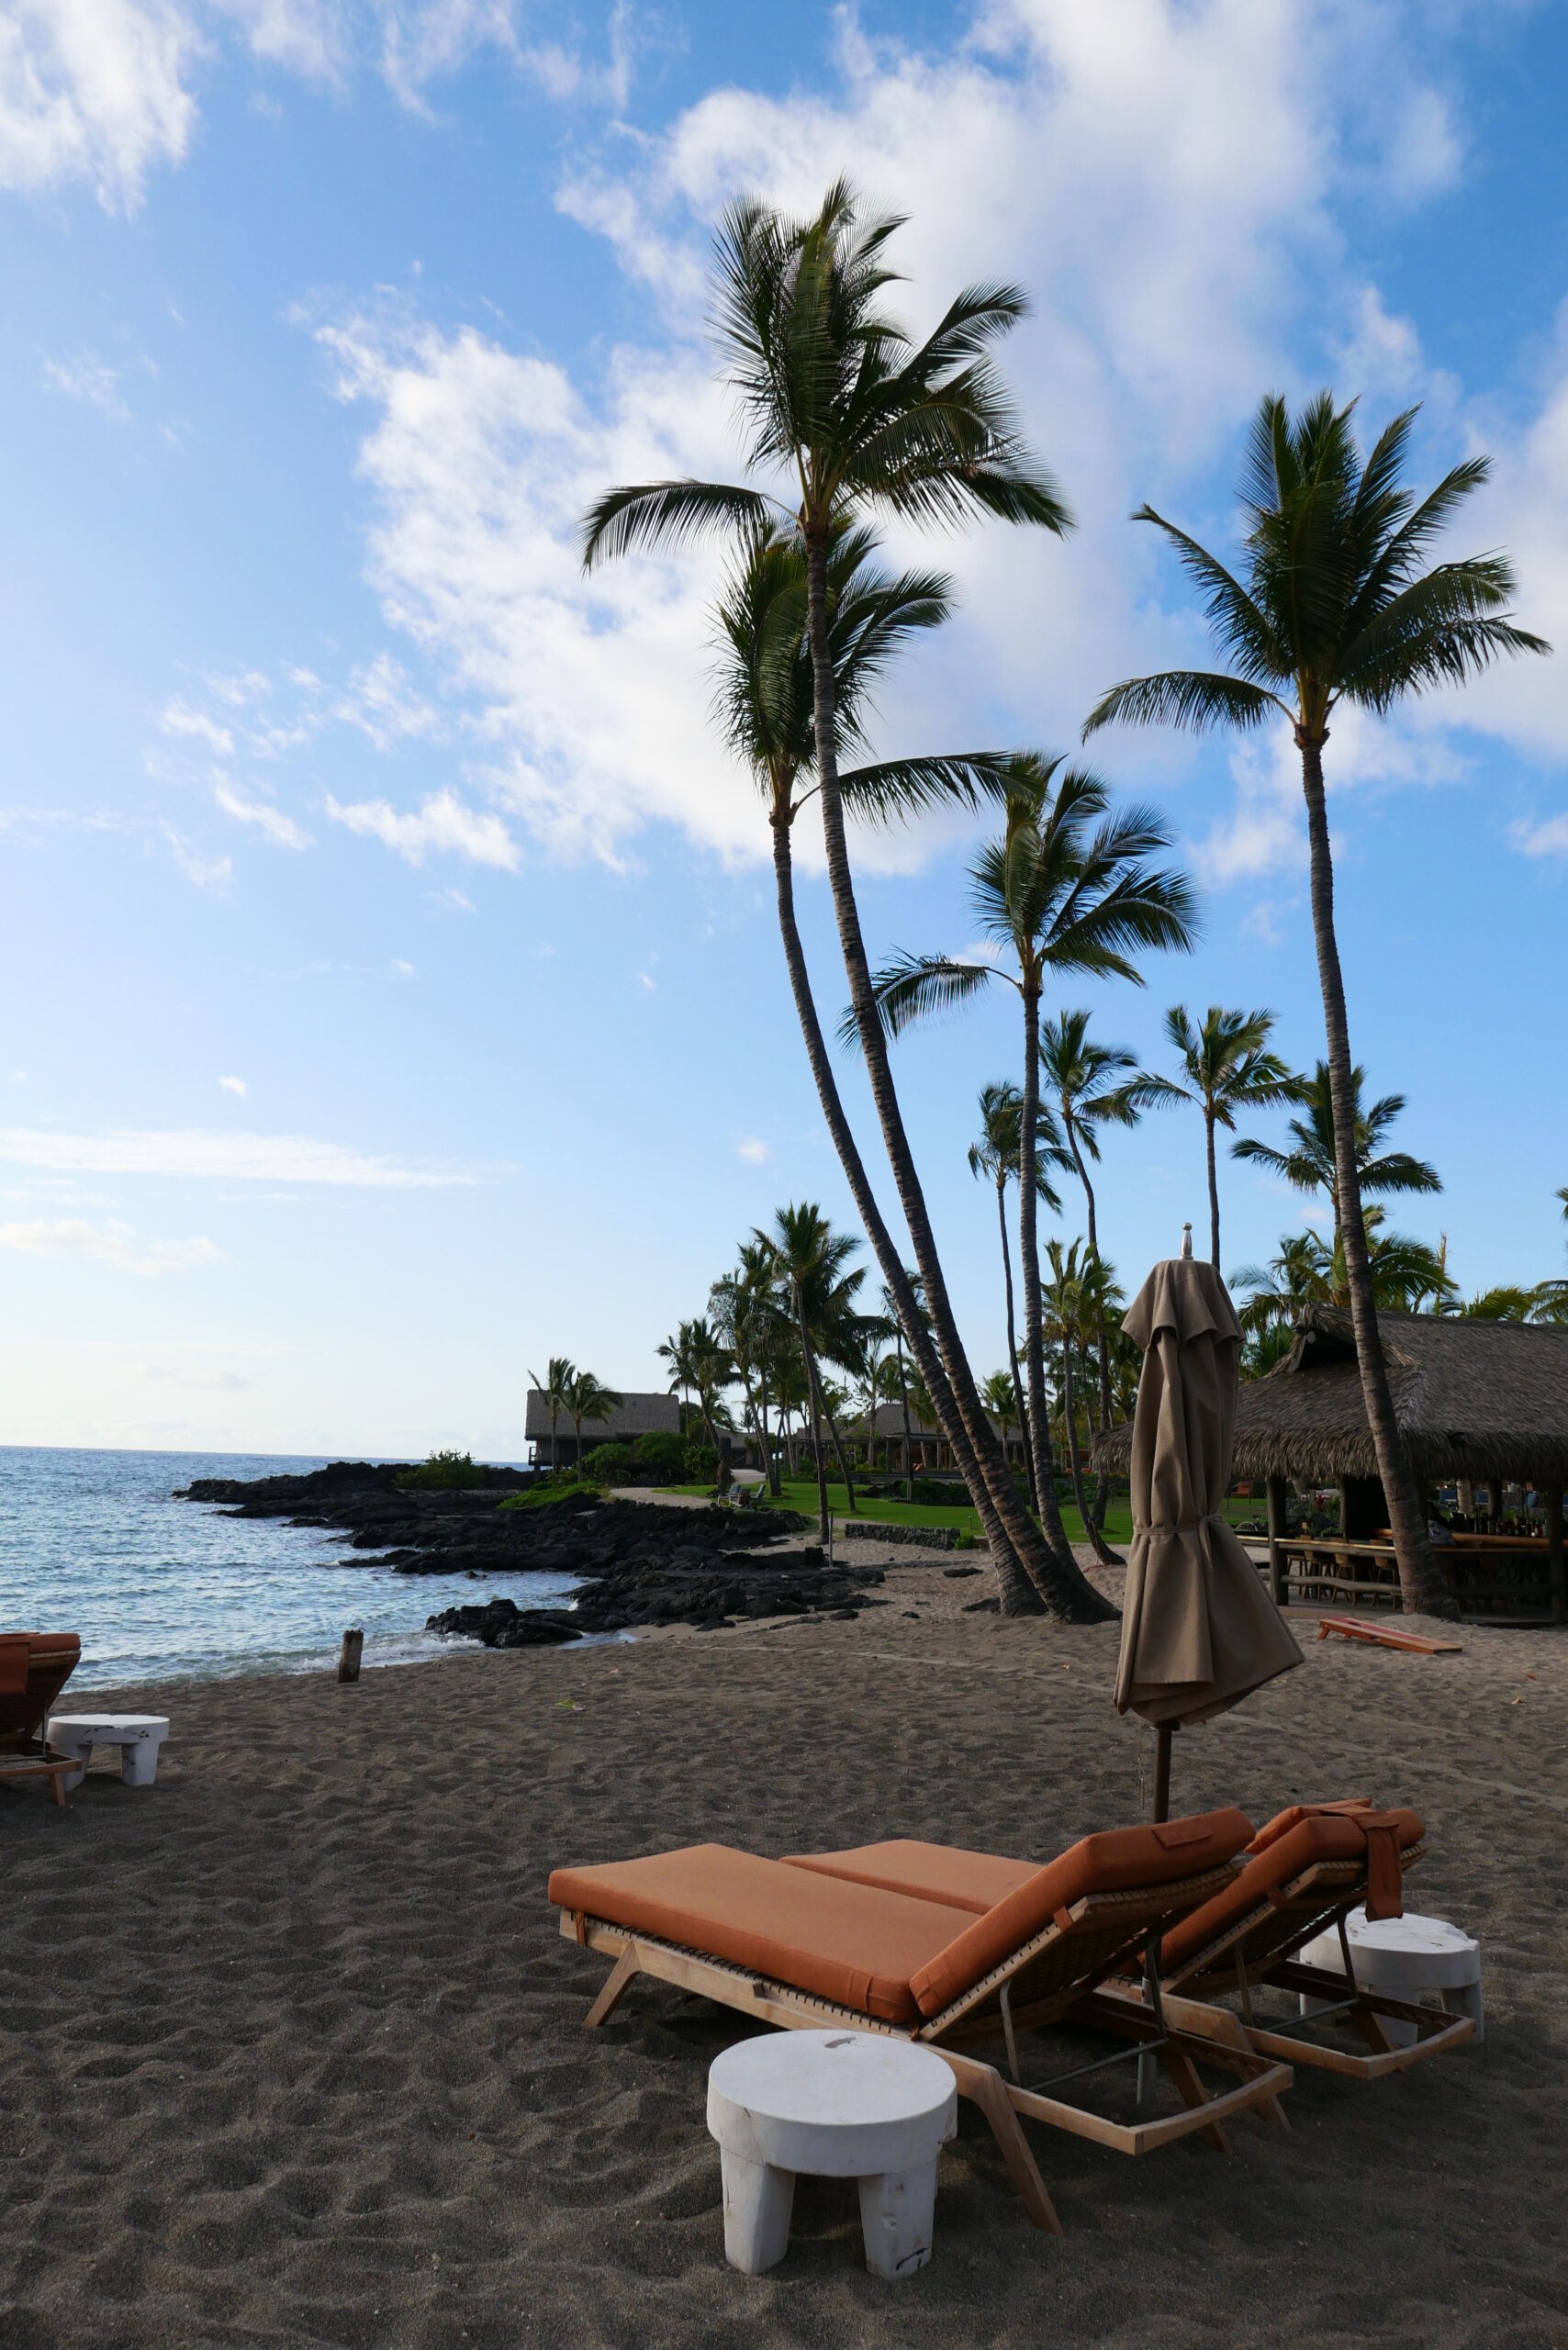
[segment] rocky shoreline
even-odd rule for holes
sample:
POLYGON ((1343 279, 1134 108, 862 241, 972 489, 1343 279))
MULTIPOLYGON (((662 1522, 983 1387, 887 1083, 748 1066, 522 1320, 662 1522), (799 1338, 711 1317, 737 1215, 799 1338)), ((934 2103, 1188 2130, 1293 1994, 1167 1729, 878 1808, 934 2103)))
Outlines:
POLYGON ((689 1508, 573 1494, 541 1508, 503 1506, 535 1483, 526 1472, 488 1469, 481 1482, 455 1490, 398 1488, 410 1464, 339 1463, 308 1473, 252 1480, 197 1480, 175 1497, 225 1507, 240 1517, 284 1517, 296 1526, 327 1528, 400 1573, 421 1574, 543 1572, 577 1580, 570 1605, 530 1610, 504 1598, 444 1610, 429 1617, 425 1628, 497 1647, 552 1645, 583 1637, 670 1624, 716 1629, 741 1620, 814 1615, 852 1616, 884 1579, 880 1568, 828 1561, 819 1545, 799 1542, 807 1522, 791 1512, 746 1513, 696 1505, 689 1508))

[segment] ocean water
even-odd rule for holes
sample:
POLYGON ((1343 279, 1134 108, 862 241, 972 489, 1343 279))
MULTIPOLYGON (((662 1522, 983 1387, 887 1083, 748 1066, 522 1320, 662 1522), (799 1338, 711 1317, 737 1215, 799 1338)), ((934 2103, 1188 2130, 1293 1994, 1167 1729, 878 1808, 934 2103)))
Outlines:
POLYGON ((175 1501, 173 1494, 198 1478, 240 1478, 311 1470, 326 1464, 320 1459, 0 1448, 0 1629, 77 1630, 84 1647, 69 1692, 141 1680, 319 1668, 336 1659, 344 1628, 363 1627, 366 1667, 415 1662, 461 1647, 423 1631, 426 1617, 450 1606, 509 1595, 521 1606, 557 1604, 572 1590, 570 1579, 543 1574, 400 1575, 321 1528, 296 1528, 282 1521, 237 1519, 218 1506, 175 1501))

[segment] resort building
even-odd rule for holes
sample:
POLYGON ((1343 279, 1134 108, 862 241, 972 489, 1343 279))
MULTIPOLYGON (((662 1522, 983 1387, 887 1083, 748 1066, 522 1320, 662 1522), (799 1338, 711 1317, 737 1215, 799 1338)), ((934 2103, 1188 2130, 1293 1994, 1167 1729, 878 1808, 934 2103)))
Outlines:
MULTIPOLYGON (((680 1404, 673 1393, 627 1393, 603 1420, 583 1420, 582 1448, 585 1454, 608 1442, 631 1444, 645 1435, 681 1435, 680 1404)), ((536 1463, 548 1466, 553 1456, 549 1402, 543 1391, 529 1389, 526 1399, 525 1437, 536 1463)), ((577 1456, 577 1435, 570 1416, 558 1411, 554 1438, 554 1459, 558 1466, 575 1465, 577 1456)))

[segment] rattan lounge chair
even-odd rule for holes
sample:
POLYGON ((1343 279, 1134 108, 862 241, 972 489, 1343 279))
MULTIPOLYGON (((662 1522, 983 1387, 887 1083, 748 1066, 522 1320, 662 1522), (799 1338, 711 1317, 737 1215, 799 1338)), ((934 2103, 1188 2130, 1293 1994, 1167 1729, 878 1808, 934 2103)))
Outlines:
POLYGON ((800 2029, 844 2028, 903 2037, 934 2048, 952 2067, 958 2090, 983 2111, 1032 2220, 1055 2233, 1060 2223, 1021 2128, 1020 2116, 1039 2120, 1114 2150, 1137 2155, 1200 2132, 1224 2149, 1223 2121, 1240 2109, 1273 2106, 1293 2078, 1287 2064, 1260 2054, 1237 2034, 1219 2042, 1160 2012, 1157 1949, 1169 1927, 1228 1884, 1251 1826, 1238 1810, 1087 1837, 1043 1869, 913 1843, 776 1862, 713 1844, 593 1868, 555 1870, 548 1885, 565 1935, 616 1961, 585 2022, 602 2025, 639 1973, 707 1997, 762 2022, 800 2029), (1183 2102, 1182 2111, 1120 2121, 1052 2093, 1113 2058, 1077 2066, 1030 2087, 1018 2077, 1018 2036, 1063 2022, 1108 2031, 1164 2066, 1183 2102), (1003 2040, 1013 2078, 968 2050, 1003 2040), (1108 1980, 1144 1959, 1150 1993, 1108 1980), (950 1860, 978 1863, 988 1874, 962 1889, 950 1860), (1236 2076, 1236 2085, 1215 2095, 1204 2084, 1203 2069, 1236 2076), (843 1863, 879 1857, 880 1874, 855 1875, 843 1863), (891 1855, 902 1853, 909 1874, 894 1882, 891 1855))
POLYGON ((1238 1998, 1241 2014, 1233 2020, 1252 2048, 1289 2062, 1366 2081, 1399 2072, 1473 2037, 1474 2019, 1398 2000, 1356 1985, 1345 1921, 1352 1908, 1363 1905, 1372 1919, 1403 1914, 1403 1875, 1425 1855, 1425 1826, 1414 1810, 1376 1811, 1361 1801, 1317 1807, 1294 1807, 1277 1816, 1251 1841, 1243 1870, 1206 1903, 1172 1925, 1164 1937, 1160 1958, 1169 2009, 1179 2011, 1182 1998, 1198 1998, 1211 2015, 1221 1998, 1238 1998), (1305 1965, 1298 1954, 1316 1936, 1337 1928, 1344 1973, 1305 1965), (1265 1988, 1284 1992, 1297 2009, 1303 1998, 1320 2004, 1314 2014, 1264 2013, 1257 1995, 1265 1988), (1392 2020, 1415 2030, 1415 2039, 1397 2046, 1383 2027, 1392 2020), (1360 2050, 1324 2035, 1350 2027, 1365 2045, 1360 2050))
POLYGON ((59 1753, 46 1741, 47 1716, 80 1657, 81 1639, 77 1634, 0 1634, 0 1783, 39 1777, 49 1782, 57 1805, 64 1806, 63 1779, 79 1768, 79 1758, 59 1753))

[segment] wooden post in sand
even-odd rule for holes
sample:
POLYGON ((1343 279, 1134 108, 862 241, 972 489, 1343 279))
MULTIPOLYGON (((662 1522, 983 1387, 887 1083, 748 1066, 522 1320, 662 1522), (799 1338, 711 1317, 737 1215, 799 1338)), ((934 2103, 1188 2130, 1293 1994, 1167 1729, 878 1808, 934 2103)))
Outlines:
POLYGON ((340 1684, 356 1683, 359 1678, 364 1640, 363 1629, 352 1628, 344 1630, 337 1676, 340 1684))
POLYGON ((1568 1609, 1568 1594, 1565 1589, 1563 1516, 1563 1487, 1560 1483, 1543 1487, 1547 1523, 1550 1600, 1552 1622, 1563 1624, 1568 1609))
POLYGON ((1288 1574, 1282 1547, 1287 1532, 1287 1481, 1282 1476, 1270 1476, 1267 1482, 1267 1514, 1271 1592, 1276 1606, 1283 1607, 1289 1604, 1288 1574))

